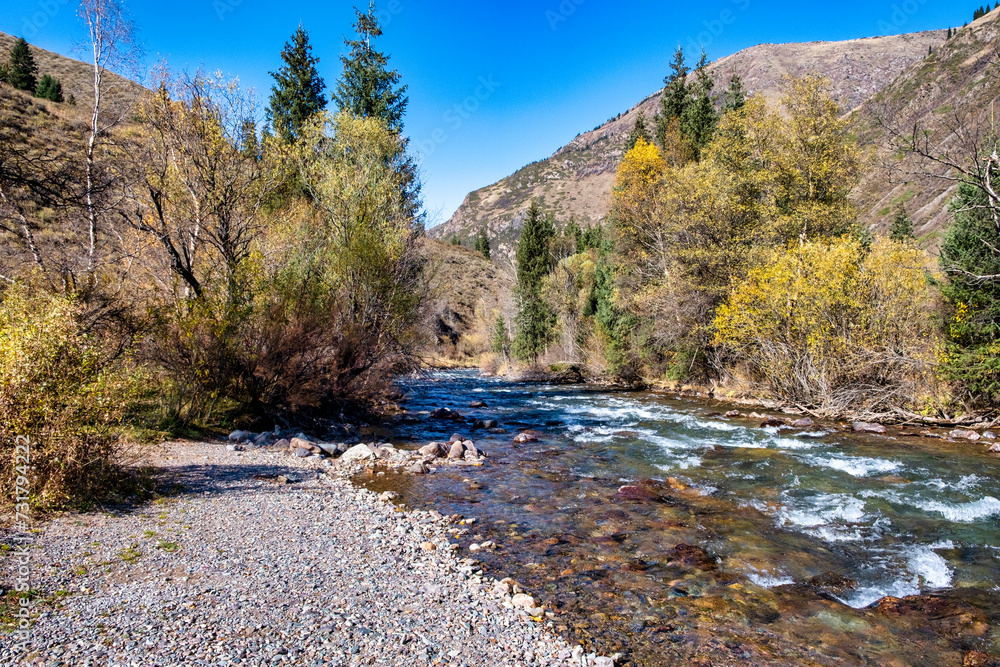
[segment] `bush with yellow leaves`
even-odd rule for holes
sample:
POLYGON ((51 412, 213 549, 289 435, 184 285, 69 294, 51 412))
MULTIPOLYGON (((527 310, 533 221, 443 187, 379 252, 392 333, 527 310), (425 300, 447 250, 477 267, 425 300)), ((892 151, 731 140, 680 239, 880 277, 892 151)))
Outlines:
POLYGON ((756 385, 765 387, 777 396, 829 415, 851 412, 871 416, 890 413, 898 406, 913 405, 929 396, 933 389, 933 366, 940 343, 931 319, 934 298, 928 279, 930 264, 927 254, 918 248, 881 239, 867 251, 855 238, 845 237, 837 240, 806 242, 776 254, 772 262, 751 271, 719 308, 714 321, 715 341, 725 352, 725 363, 739 369, 736 373, 756 385))

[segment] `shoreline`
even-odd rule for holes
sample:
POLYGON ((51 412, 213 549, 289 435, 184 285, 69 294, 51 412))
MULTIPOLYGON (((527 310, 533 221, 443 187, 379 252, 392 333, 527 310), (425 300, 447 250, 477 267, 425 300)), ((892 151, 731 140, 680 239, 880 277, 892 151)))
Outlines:
MULTIPOLYGON (((35 601, 31 652, 17 664, 80 665, 294 664, 299 665, 590 665, 612 667, 612 659, 581 655, 551 630, 551 620, 532 620, 516 600, 468 558, 461 558, 450 540, 455 524, 435 511, 404 510, 351 482, 354 466, 334 463, 332 459, 300 459, 262 449, 230 452, 225 443, 196 442, 163 444, 149 462, 171 478, 175 493, 149 503, 91 513, 53 515, 41 520, 32 559, 32 588, 39 590, 44 601, 35 601)), ((0 649, 0 663, 16 664, 10 646, 0 649)))

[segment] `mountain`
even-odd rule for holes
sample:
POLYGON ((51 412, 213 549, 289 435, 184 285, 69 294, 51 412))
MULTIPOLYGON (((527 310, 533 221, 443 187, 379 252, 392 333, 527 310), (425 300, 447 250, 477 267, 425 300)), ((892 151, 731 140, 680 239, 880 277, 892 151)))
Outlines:
MULTIPOLYGON (((78 106, 85 107, 92 105, 93 95, 93 68, 91 64, 60 55, 30 44, 29 47, 38 69, 38 77, 48 74, 61 80, 64 98, 68 100, 72 94, 78 106)), ((105 78, 105 90, 109 90, 113 98, 116 93, 126 95, 128 99, 136 99, 145 89, 139 84, 109 71, 105 78)), ((13 36, 0 32, 0 61, 5 61, 16 40, 13 36)))
MULTIPOLYGON (((659 108, 661 92, 657 92, 594 130, 581 134, 550 157, 527 166, 500 181, 469 194, 449 221, 427 231, 432 238, 445 239, 455 236, 467 243, 481 228, 486 228, 490 237, 500 244, 500 254, 510 253, 521 225, 523 213, 531 199, 537 199, 562 222, 574 217, 583 225, 599 222, 608 212, 615 170, 622 157, 624 142, 640 111, 650 120, 659 108)), ((845 112, 855 109, 891 83, 903 72, 926 57, 930 48, 938 48, 945 42, 946 30, 894 36, 866 38, 847 41, 755 46, 714 62, 709 67, 718 91, 724 89, 734 71, 740 74, 748 91, 762 94, 775 104, 783 94, 785 77, 818 72, 831 79, 834 96, 845 112)))
POLYGON ((933 177, 949 175, 948 169, 917 157, 903 157, 894 150, 886 149, 894 129, 912 132, 915 126, 927 132, 927 138, 936 155, 952 154, 964 162, 968 159, 970 142, 981 140, 989 133, 996 134, 996 105, 1000 92, 1000 11, 994 10, 961 30, 926 59, 912 66, 867 102, 856 112, 859 140, 865 144, 882 147, 875 160, 876 168, 869 171, 852 196, 859 209, 861 222, 876 229, 887 229, 898 205, 903 203, 914 222, 915 230, 922 245, 932 248, 938 245, 941 230, 951 221, 947 206, 958 187, 956 181, 933 177))

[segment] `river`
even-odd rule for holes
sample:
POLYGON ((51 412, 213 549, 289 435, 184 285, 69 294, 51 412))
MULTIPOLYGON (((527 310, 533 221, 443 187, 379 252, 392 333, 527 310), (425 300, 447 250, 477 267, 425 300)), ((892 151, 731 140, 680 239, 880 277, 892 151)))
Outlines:
POLYGON ((483 468, 441 469, 426 477, 392 476, 363 480, 370 488, 398 490, 407 504, 477 518, 474 529, 460 539, 463 547, 490 539, 501 546, 475 554, 493 576, 511 575, 546 602, 555 628, 570 639, 605 654, 622 653, 618 664, 960 665, 970 650, 1000 656, 1000 459, 980 444, 894 436, 858 436, 833 423, 805 429, 762 428, 760 419, 727 419, 718 414, 732 408, 715 402, 681 400, 653 392, 613 392, 592 387, 517 384, 467 371, 440 371, 400 379, 407 416, 388 426, 387 438, 403 447, 448 439, 454 432, 470 436, 490 457, 483 468), (502 432, 472 431, 470 425, 428 418, 429 411, 447 406, 470 419, 496 419, 502 432), (529 427, 538 441, 515 445, 513 437, 529 427), (487 408, 469 408, 474 401, 485 401, 487 408))

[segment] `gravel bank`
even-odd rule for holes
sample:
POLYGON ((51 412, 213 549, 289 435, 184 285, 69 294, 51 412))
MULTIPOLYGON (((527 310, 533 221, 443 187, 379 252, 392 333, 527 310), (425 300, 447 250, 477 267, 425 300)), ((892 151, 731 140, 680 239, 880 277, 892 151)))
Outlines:
MULTIPOLYGON (((180 486, 176 495, 123 512, 59 516, 42 524, 33 555, 33 586, 51 601, 34 606, 39 616, 33 629, 32 650, 20 664, 137 666, 196 665, 555 665, 589 663, 539 622, 510 607, 511 596, 501 597, 472 561, 453 551, 447 536, 454 524, 432 512, 406 512, 350 484, 344 473, 317 459, 299 460, 261 450, 234 453, 221 444, 166 444, 153 462, 180 486), (284 484, 277 476, 290 475, 299 481, 284 484)), ((17 664, 9 636, 0 636, 0 665, 17 664)), ((596 665, 611 665, 605 657, 596 665)))

